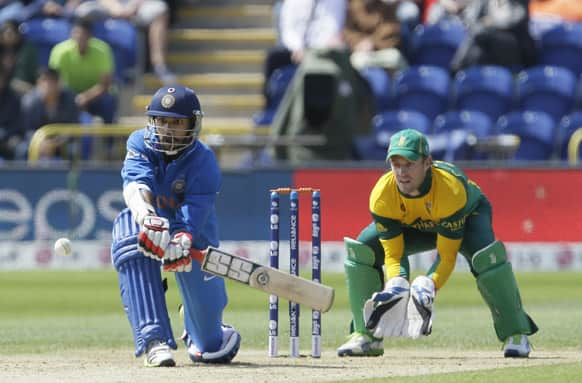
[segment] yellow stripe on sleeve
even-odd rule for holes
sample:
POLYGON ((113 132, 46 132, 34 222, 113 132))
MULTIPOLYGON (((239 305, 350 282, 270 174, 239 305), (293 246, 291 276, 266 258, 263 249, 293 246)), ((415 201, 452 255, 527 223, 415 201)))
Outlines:
POLYGON ((379 239, 383 247, 385 255, 385 268, 386 280, 399 275, 400 271, 400 262, 403 255, 404 249, 404 244, 403 235, 402 234, 390 239, 379 239))
POLYGON ((435 286, 437 290, 443 286, 450 276, 455 266, 456 259, 461 243, 462 239, 451 239, 438 234, 436 247, 440 260, 439 264, 431 277, 435 283, 435 286))

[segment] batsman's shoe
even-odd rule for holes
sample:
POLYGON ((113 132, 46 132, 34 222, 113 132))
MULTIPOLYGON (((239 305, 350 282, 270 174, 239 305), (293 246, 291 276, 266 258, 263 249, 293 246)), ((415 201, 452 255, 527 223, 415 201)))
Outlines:
POLYGON ((504 347, 504 357, 510 357, 527 358, 531 350, 530 344, 526 335, 517 334, 509 337, 506 341, 504 347))
POLYGON ((171 352, 170 347, 166 343, 159 341, 151 341, 148 345, 146 349, 146 354, 144 364, 147 367, 171 367, 175 366, 175 361, 171 352))
POLYGON ((221 344, 219 350, 212 352, 201 352, 195 344, 194 344, 185 330, 182 336, 182 339, 187 347, 189 356, 192 361, 196 363, 202 363, 225 364, 230 363, 235 356, 240 348, 241 338, 240 334, 231 326, 223 324, 222 327, 223 335, 221 344))
POLYGON ((355 332, 350 335, 345 343, 337 349, 337 355, 341 357, 346 356, 381 356, 384 352, 382 339, 374 338, 366 334, 355 332))

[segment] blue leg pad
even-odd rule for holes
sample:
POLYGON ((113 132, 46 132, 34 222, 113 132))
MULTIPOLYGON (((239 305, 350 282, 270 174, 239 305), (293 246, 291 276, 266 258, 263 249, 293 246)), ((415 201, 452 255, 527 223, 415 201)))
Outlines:
POLYGON ((185 272, 175 273, 177 282, 183 302, 184 318, 184 323, 187 335, 191 341, 196 345, 196 348, 202 352, 213 352, 219 350, 221 346, 223 336, 222 325, 222 313, 227 302, 225 284, 223 279, 201 271, 200 266, 197 262, 193 262, 193 267, 191 272, 185 272))
POLYGON ((146 257, 137 248, 137 236, 139 232, 139 227, 134 221, 129 210, 125 208, 114 221, 113 230, 111 252, 113 264, 118 273, 119 285, 123 306, 132 328, 137 356, 143 354, 148 343, 153 340, 165 341, 173 349, 177 348, 173 335, 167 309, 161 275, 161 263, 156 260, 146 257))

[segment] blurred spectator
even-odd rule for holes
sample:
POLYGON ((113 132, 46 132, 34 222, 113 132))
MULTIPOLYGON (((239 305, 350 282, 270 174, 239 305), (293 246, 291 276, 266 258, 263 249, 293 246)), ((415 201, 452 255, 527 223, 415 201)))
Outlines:
MULTIPOLYGON (((17 151, 17 158, 26 159, 29 140, 36 130, 45 125, 55 123, 75 123, 79 122, 80 111, 75 101, 75 97, 74 92, 60 85, 59 75, 56 70, 48 68, 42 68, 36 86, 33 90, 24 96, 21 103, 22 119, 21 123, 25 134, 25 140, 19 147, 17 151)), ((63 143, 62 139, 56 137, 49 140, 44 140, 40 155, 41 157, 50 158, 54 157, 58 152, 59 148, 63 143)))
POLYGON ((371 134, 371 122, 374 109, 374 98, 368 83, 350 63, 350 53, 347 49, 327 48, 307 50, 282 101, 277 110, 271 126, 273 136, 279 139, 289 139, 293 144, 277 146, 272 153, 275 159, 290 161, 294 163, 303 163, 315 160, 352 160, 354 155, 354 140, 356 136, 371 134), (310 142, 300 142, 305 138, 310 142))
POLYGON ((534 39, 540 40, 544 33, 565 22, 578 23, 582 22, 582 3, 578 0, 532 0, 529 7, 531 19, 530 26, 530 31, 534 39))
POLYGON ((4 22, 0 27, 0 52, 2 65, 7 72, 12 74, 11 85, 19 94, 23 94, 31 90, 35 83, 38 71, 37 49, 32 43, 26 41, 18 28, 18 23, 12 19, 4 22))
POLYGON ((458 49, 451 65, 453 72, 475 65, 498 65, 507 67, 515 71, 534 65, 536 61, 536 46, 529 32, 529 13, 528 8, 529 0, 473 0, 461 10, 461 19, 469 31, 467 37, 458 49))
POLYGON ((8 20, 20 20, 24 7, 23 2, 16 0, 0 0, 0 25, 4 24, 8 20))
POLYGON ((82 17, 87 17, 93 20, 104 19, 108 17, 124 19, 130 20, 139 27, 147 30, 147 35, 149 58, 154 72, 161 82, 168 85, 176 82, 176 76, 168 69, 166 61, 167 37, 170 17, 169 14, 169 8, 166 2, 162 0, 89 0, 82 3, 77 10, 77 14, 82 17))
POLYGON ((23 132, 21 127, 20 114, 20 95, 13 90, 10 85, 10 73, 4 70, 0 70, 0 158, 8 160, 14 159, 15 148, 21 140, 23 136, 23 132))
POLYGON ((77 7, 81 2, 83 0, 32 0, 27 7, 27 14, 26 19, 38 17, 51 17, 58 18, 73 19, 77 7))
POLYGON ((554 18, 558 18, 563 21, 574 22, 582 22, 582 3, 578 0, 532 0, 529 7, 531 16, 533 18, 543 17, 554 18))
POLYGON ((306 49, 338 47, 343 46, 342 35, 346 14, 346 0, 284 0, 281 5, 279 20, 279 28, 281 35, 281 45, 276 47, 269 51, 265 65, 265 80, 267 80, 275 69, 292 64, 300 64, 306 49))
POLYGON ((270 103, 267 97, 266 84, 275 70, 290 65, 297 65, 301 63, 306 50, 310 49, 343 47, 342 32, 345 23, 346 11, 346 0, 283 0, 280 4, 280 10, 278 16, 279 23, 278 28, 280 35, 280 44, 269 51, 265 62, 264 71, 265 84, 263 90, 267 108, 270 103))
POLYGON ((420 23, 422 22, 422 13, 424 5, 424 0, 381 0, 388 4, 396 4, 397 8, 396 15, 401 24, 402 28, 405 28, 411 31, 420 23))
POLYGON ((368 67, 380 67, 393 71, 407 67, 407 62, 400 50, 401 39, 400 32, 400 23, 396 15, 399 3, 383 0, 349 0, 346 23, 343 32, 345 42, 352 52, 351 57, 351 63, 358 70, 368 67))
POLYGON ((58 71, 63 85, 69 88, 76 93, 75 101, 79 108, 94 116, 98 116, 106 123, 113 123, 117 107, 117 100, 112 88, 112 80, 114 64, 113 57, 110 47, 103 41, 92 37, 91 24, 87 20, 77 19, 73 25, 70 38, 56 45, 51 51, 48 66, 58 71))
POLYGON ((450 21, 450 20, 462 22, 462 18, 461 14, 464 9, 472 0, 435 0, 431 5, 426 11, 426 24, 434 24, 445 20, 450 21))

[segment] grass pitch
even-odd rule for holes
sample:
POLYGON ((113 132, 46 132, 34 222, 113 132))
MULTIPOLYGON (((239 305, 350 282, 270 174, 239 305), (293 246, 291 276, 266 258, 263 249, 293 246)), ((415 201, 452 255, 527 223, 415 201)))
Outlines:
MULTIPOLYGON (((120 303, 116 273, 112 270, 105 271, 63 272, 38 271, 30 272, 0 272, 0 355, 49 353, 56 350, 125 349, 131 352, 133 345, 130 328, 120 303)), ((418 341, 402 339, 384 341, 387 350, 405 350, 438 348, 461 352, 467 350, 484 351, 501 350, 501 345, 495 336, 489 312, 478 293, 473 277, 469 273, 459 272, 454 274, 436 299, 436 315, 432 336, 418 341)), ((531 338, 535 350, 572 350, 582 352, 582 273, 523 273, 517 275, 524 306, 540 328, 540 332, 531 338)), ((235 326, 243 334, 243 348, 267 351, 268 296, 263 293, 233 282, 228 282, 229 304, 225 312, 225 321, 235 326)), ((564 365, 433 375, 430 382, 505 382, 508 375, 519 381, 540 382, 574 381, 569 376, 582 376, 582 365, 564 365)), ((350 318, 343 274, 323 274, 324 282, 336 288, 336 300, 331 311, 323 315, 323 350, 333 350, 345 340, 350 318)), ((178 290, 172 275, 166 274, 169 284, 167 299, 176 338, 182 330, 177 311, 179 300, 178 290)), ((284 355, 288 349, 288 326, 287 301, 280 301, 280 350, 284 355)), ((310 345, 310 309, 301 308, 301 352, 308 354, 310 345)), ((382 381, 417 382, 427 381, 419 377, 382 379, 382 381)))

